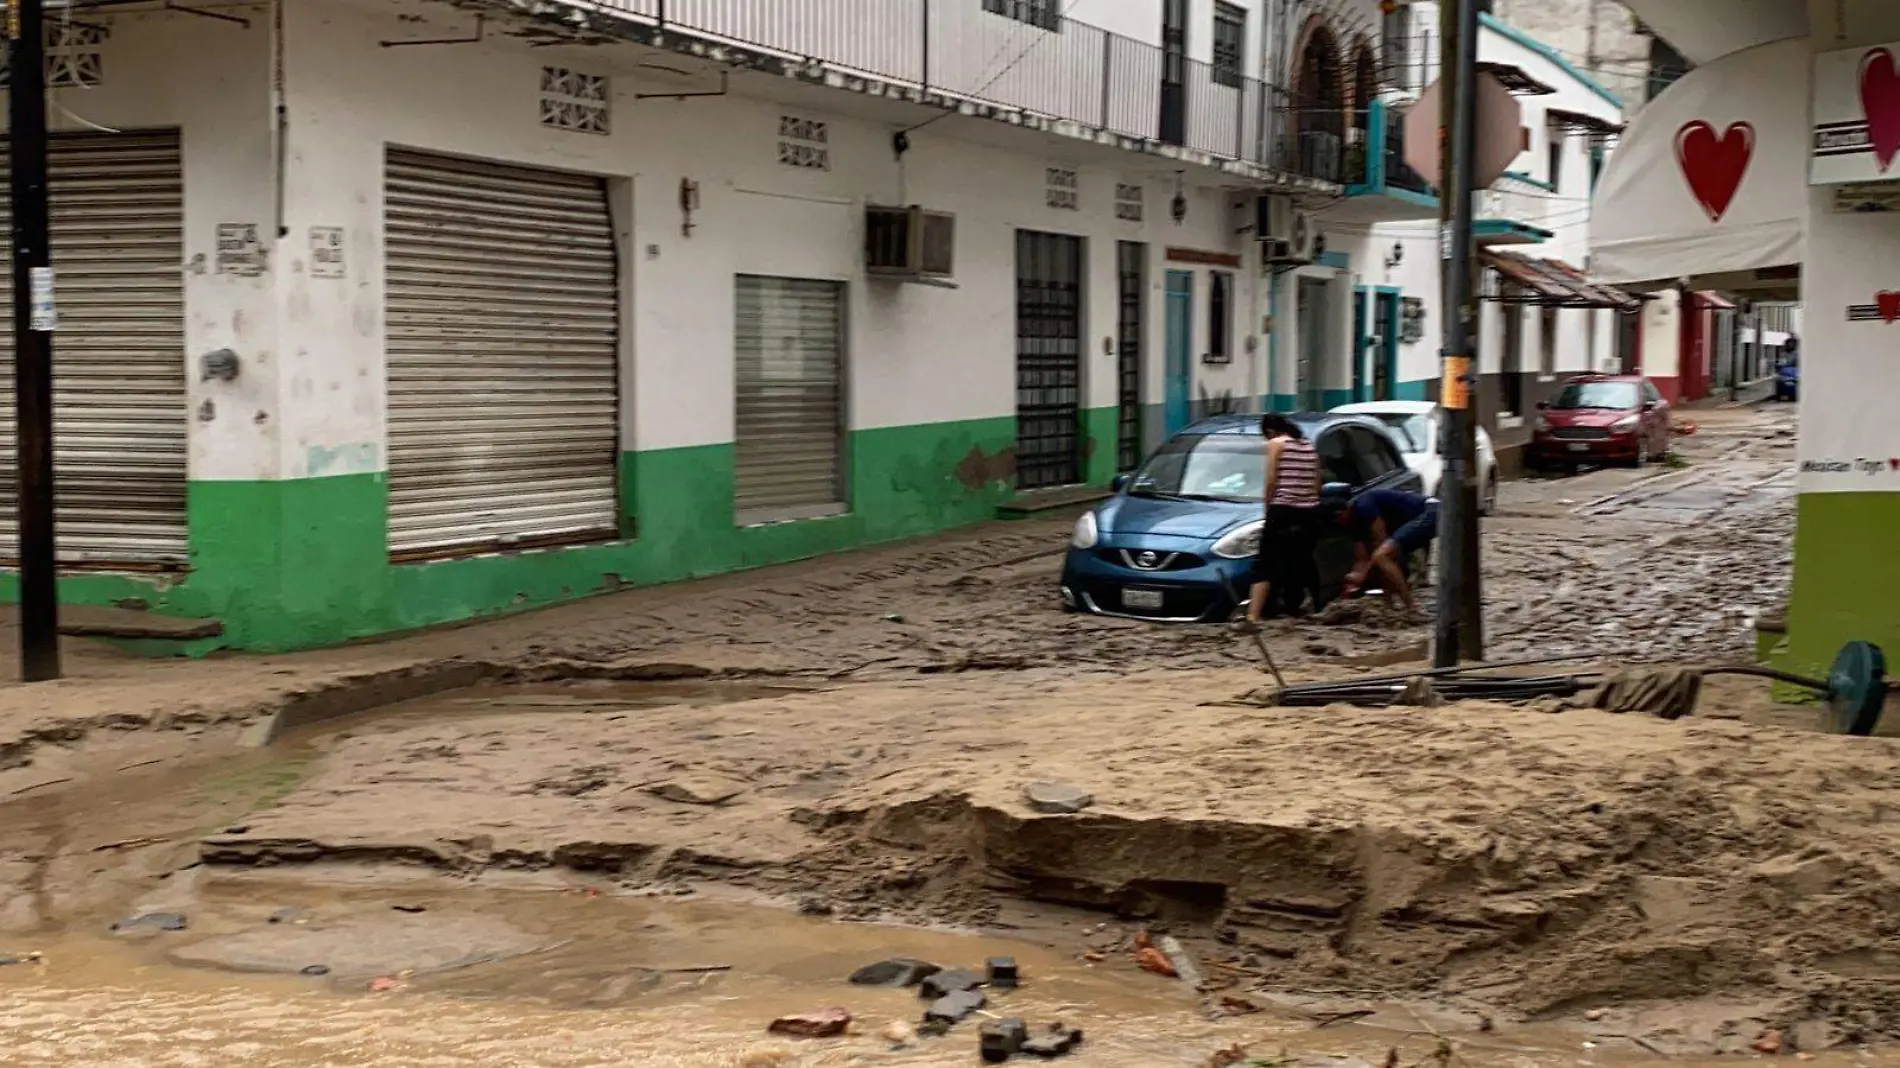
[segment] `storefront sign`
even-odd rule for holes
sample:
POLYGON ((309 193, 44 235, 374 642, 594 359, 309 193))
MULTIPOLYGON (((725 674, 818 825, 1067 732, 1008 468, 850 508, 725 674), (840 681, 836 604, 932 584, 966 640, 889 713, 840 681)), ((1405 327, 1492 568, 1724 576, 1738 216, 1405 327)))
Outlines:
POLYGON ((1824 459, 1803 461, 1800 465, 1800 471, 1803 476, 1816 475, 1865 477, 1900 474, 1900 457, 1874 458, 1856 457, 1852 459, 1824 459))
POLYGON ((1870 321, 1879 321, 1891 324, 1900 319, 1900 291, 1881 291, 1874 294, 1874 302, 1867 304, 1848 305, 1846 319, 1851 322, 1870 321))
POLYGON ((1811 184, 1900 180, 1900 167, 1894 166, 1900 155, 1900 58, 1900 43, 1823 53, 1815 58, 1810 177, 1811 184))

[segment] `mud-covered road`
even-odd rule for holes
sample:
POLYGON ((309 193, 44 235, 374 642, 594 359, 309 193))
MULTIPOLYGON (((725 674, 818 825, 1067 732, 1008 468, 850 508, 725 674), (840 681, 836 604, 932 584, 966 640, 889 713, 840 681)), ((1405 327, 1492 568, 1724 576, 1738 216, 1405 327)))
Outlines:
MULTIPOLYGON (((1753 683, 1713 687, 1697 719, 1677 723, 1479 706, 1416 710, 1264 710, 1230 703, 1262 678, 1252 647, 1217 628, 1163 627, 1061 613, 1052 582, 1073 517, 1053 516, 742 575, 614 596, 523 617, 306 656, 153 665, 76 651, 79 677, 52 690, 0 689, 0 953, 43 946, 149 978, 167 1011, 230 1003, 286 1042, 300 1033, 284 998, 364 998, 366 973, 456 971, 454 982, 404 982, 403 997, 489 998, 489 1019, 543 1019, 522 1005, 705 1012, 776 982, 758 1012, 857 998, 829 972, 768 960, 716 990, 647 981, 695 965, 690 939, 628 971, 638 951, 486 889, 637 900, 741 897, 807 913, 798 925, 886 919, 1008 933, 1042 969, 1074 971, 1064 1012, 1102 1022, 1144 1020, 1115 1064, 1206 1063, 1204 1015, 1228 997, 1438 1005, 1468 1056, 1495 1027, 1574 1026, 1621 1054, 1744 1052, 1768 1030, 1804 1033, 1805 1049, 1900 1034, 1900 873, 1880 858, 1900 855, 1900 753, 1889 741, 1820 737, 1753 683), (1204 997, 1133 970, 1128 941, 1144 930, 1178 933, 1213 976, 1204 997), (111 920, 155 910, 194 918, 186 930, 97 945, 111 920), (1077 814, 1037 813, 1023 791, 1051 781, 1089 796, 1077 814), (225 974, 331 969, 294 991, 225 974), (310 722, 258 748, 264 716, 288 708, 310 722), (270 922, 288 906, 312 909, 308 924, 270 922), (213 970, 179 985, 175 967, 213 970), (436 931, 436 913, 470 917, 436 931)), ((1747 659, 1753 621, 1785 598, 1793 507, 1793 412, 1770 408, 1708 413, 1674 465, 1507 484, 1484 546, 1492 654, 1590 653, 1621 663, 1747 659)), ((29 1021, 36 1064, 77 1049, 126 1064, 154 1019, 85 1030, 83 1007, 103 982, 96 971, 0 964, 0 983, 31 986, 29 1021), (60 1046, 59 1026, 97 1041, 60 1046)), ((1293 677, 1325 677, 1420 655, 1424 629, 1373 613, 1275 626, 1269 637, 1293 677)), ((333 1018, 361 1023, 303 1038, 342 1043, 323 1063, 493 1063, 501 1036, 469 1027, 427 1050, 385 1032, 387 1011, 361 1005, 333 1018)), ((742 1061, 732 1045, 690 1064, 847 1063, 855 1057, 742 1061)), ((531 1057, 509 1046, 510 1063, 608 1063, 531 1057)), ((904 950, 901 934, 863 952, 904 950)))

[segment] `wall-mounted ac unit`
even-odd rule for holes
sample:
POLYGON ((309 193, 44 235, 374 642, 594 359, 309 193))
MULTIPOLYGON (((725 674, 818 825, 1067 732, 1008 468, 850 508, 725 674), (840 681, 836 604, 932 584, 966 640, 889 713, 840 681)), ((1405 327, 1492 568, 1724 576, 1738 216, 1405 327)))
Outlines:
POLYGON ((1280 265, 1300 265, 1312 263, 1316 257, 1319 243, 1317 227, 1309 214, 1296 208, 1288 198, 1274 196, 1268 227, 1263 231, 1262 252, 1266 263, 1280 265))
POLYGON ((913 205, 906 207, 868 206, 866 210, 865 266, 868 275, 896 280, 915 279, 949 279, 954 274, 955 218, 952 213, 932 211, 913 205))

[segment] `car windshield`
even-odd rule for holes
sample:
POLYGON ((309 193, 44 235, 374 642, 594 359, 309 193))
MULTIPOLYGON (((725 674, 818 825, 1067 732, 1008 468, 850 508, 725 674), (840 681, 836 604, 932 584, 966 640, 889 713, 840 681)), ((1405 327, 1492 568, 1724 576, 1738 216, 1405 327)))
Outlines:
POLYGON ((1131 480, 1126 491, 1132 496, 1197 500, 1262 501, 1264 490, 1264 440, 1256 436, 1235 434, 1209 435, 1180 435, 1163 444, 1131 480))
POLYGON ((1425 415, 1400 413, 1374 413, 1375 417, 1391 429, 1407 454, 1420 454, 1430 452, 1430 432, 1429 421, 1425 415))
POLYGON ((1638 407, 1638 386, 1631 382, 1572 382, 1563 387, 1549 407, 1560 410, 1594 409, 1627 410, 1638 407))

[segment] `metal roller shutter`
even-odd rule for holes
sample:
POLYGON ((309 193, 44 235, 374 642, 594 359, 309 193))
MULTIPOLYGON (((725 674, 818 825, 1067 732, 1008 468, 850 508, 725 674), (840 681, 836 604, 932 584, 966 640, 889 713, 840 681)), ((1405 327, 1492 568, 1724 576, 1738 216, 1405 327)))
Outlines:
POLYGON ((619 280, 615 236, 603 180, 391 149, 386 172, 386 255, 390 549, 393 556, 410 557, 611 537, 618 533, 619 280))
MULTIPOLYGON (((55 479, 58 559, 69 562, 181 564, 187 559, 188 412, 183 300, 183 191, 178 132, 59 135, 50 146, 51 253, 59 318, 54 344, 55 479)), ((0 383, 0 555, 13 560, 18 555, 17 482, 12 353, 10 272, 0 291, 0 352, 4 352, 4 379, 0 383)), ((11 270, 11 219, 4 196, 0 198, 0 240, 11 270)), ((7 158, 0 158, 0 189, 10 180, 7 158)))
POLYGON ((842 373, 843 285, 837 282, 740 275, 736 281, 736 380, 735 511, 741 523, 814 517, 844 511, 842 460, 842 373))

